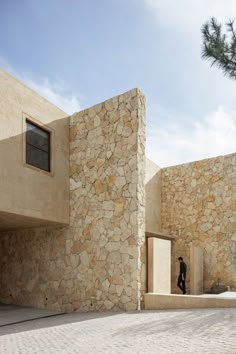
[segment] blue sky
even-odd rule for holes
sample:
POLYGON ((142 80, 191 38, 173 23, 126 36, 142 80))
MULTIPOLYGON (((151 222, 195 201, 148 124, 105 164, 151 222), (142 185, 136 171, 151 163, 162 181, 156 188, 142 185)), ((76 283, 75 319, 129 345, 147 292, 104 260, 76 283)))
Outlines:
POLYGON ((213 15, 223 22, 236 17, 236 7, 233 0, 143 0, 1 0, 0 5, 0 65, 26 84, 69 113, 85 108, 135 87, 139 87, 145 93, 147 108, 146 125, 147 142, 146 155, 162 167, 219 155, 235 152, 236 122, 236 82, 224 77, 221 71, 216 68, 210 68, 209 64, 201 59, 201 25, 213 15))

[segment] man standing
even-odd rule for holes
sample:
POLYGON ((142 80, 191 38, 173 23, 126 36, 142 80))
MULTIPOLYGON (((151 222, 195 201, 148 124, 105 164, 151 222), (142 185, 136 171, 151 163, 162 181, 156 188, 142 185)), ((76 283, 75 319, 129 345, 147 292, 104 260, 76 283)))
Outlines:
POLYGON ((186 294, 186 290, 185 283, 186 277, 187 267, 182 257, 179 257, 178 260, 179 260, 180 268, 178 279, 177 285, 181 290, 183 294, 186 294))

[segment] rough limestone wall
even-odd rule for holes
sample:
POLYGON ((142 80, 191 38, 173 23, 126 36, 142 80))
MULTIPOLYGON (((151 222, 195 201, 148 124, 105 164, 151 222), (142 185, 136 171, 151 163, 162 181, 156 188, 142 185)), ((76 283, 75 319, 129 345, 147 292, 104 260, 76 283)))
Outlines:
POLYGON ((138 90, 137 92, 139 95, 138 108, 137 112, 138 116, 138 120, 139 124, 137 132, 137 193, 137 199, 136 199, 138 208, 137 209, 137 235, 136 237, 138 249, 138 278, 137 295, 138 301, 137 308, 143 307, 143 297, 146 290, 146 255, 145 232, 145 207, 146 203, 145 178, 146 170, 145 145, 146 141, 145 126, 145 98, 138 90))
POLYGON ((71 243, 71 249, 80 256, 80 261, 78 277, 80 282, 80 307, 86 310, 90 308, 101 310, 119 309, 132 310, 139 308, 141 297, 141 279, 144 273, 142 265, 144 261, 144 182, 145 161, 144 146, 144 98, 139 90, 135 89, 72 116, 71 121, 71 144, 70 148, 71 168, 70 172, 71 182, 71 224, 75 230, 75 236, 71 243))
MULTIPOLYGON (((219 279, 232 287, 236 287, 236 176, 236 154, 232 154, 226 156, 209 159, 167 168, 162 170, 162 208, 161 213, 162 231, 177 236, 177 241, 172 242, 172 292, 179 292, 176 287, 176 283, 179 267, 177 259, 181 254, 189 267, 190 248, 191 244, 203 247, 204 251, 204 286, 205 290, 209 289, 213 283, 219 279)), ((189 292, 189 280, 190 269, 187 278, 187 287, 189 292)))
POLYGON ((71 311, 75 305, 77 298, 77 280, 79 257, 71 253, 71 250, 66 247, 66 239, 72 237, 66 228, 51 229, 43 228, 31 229, 5 232, 0 235, 0 302, 33 306, 41 308, 47 308, 56 310, 71 311))
POLYGON ((144 96, 135 89, 75 115, 71 118, 70 171, 70 203, 71 215, 70 226, 66 228, 42 228, 5 232, 0 235, 0 302, 20 304, 65 311, 123 310, 131 310, 139 308, 144 284, 144 172, 144 96))

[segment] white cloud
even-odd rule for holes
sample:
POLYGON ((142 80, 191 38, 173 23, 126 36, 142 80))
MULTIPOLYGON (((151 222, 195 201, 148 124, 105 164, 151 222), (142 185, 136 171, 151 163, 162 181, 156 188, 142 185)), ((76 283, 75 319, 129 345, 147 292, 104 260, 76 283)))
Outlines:
POLYGON ((4 59, 0 57, 0 66, 1 66, 19 80, 42 96, 50 102, 57 106, 58 108, 62 109, 65 113, 72 114, 81 110, 80 100, 78 95, 74 93, 67 93, 66 86, 63 80, 53 80, 46 77, 41 79, 41 80, 36 82, 36 80, 32 78, 32 75, 28 73, 20 73, 11 67, 4 59))
POLYGON ((219 107, 218 109, 208 115, 202 121, 195 121, 191 118, 187 126, 182 122, 179 126, 175 124, 168 124, 168 126, 153 129, 147 132, 147 157, 162 167, 183 163, 235 152, 236 148, 235 138, 236 134, 236 112, 228 112, 223 107, 219 107))
POLYGON ((64 92, 65 86, 63 82, 59 81, 51 82, 48 78, 44 78, 41 83, 37 83, 27 76, 23 75, 20 80, 49 101, 57 106, 67 113, 72 114, 79 111, 81 109, 79 99, 77 95, 73 94, 67 94, 64 92))
MULTIPOLYGON (((163 65, 162 70, 166 72, 167 80, 172 80, 171 93, 167 109, 158 110, 158 114, 154 115, 161 119, 154 123, 153 127, 147 126, 147 156, 162 167, 236 152, 236 125, 235 82, 223 76, 222 71, 217 68, 211 69, 210 64, 201 60, 201 26, 210 18, 214 16, 219 22, 224 23, 231 19, 236 19, 236 8, 234 0, 180 0, 176 1, 170 0, 142 0, 151 14, 158 30, 158 34, 162 42, 167 43, 166 49, 161 51, 162 60, 159 64, 163 65), (164 61, 170 57, 173 61, 173 79, 169 76, 164 61), (188 116, 183 118, 180 111, 185 111, 185 103, 192 102, 193 108, 188 104, 188 116), (172 97, 176 97, 179 104, 174 108, 172 104, 172 97), (204 118, 197 116, 201 112, 208 112, 212 110, 210 114, 206 114, 204 118), (169 113, 177 108, 178 112, 169 113)), ((160 101, 157 96, 156 101, 160 101)))
POLYGON ((176 27, 179 29, 184 29, 187 36, 189 31, 200 25, 210 17, 214 16, 221 21, 225 22, 228 18, 232 18, 236 17, 236 9, 234 0, 180 0, 176 1, 170 0, 144 0, 147 7, 153 14, 156 18, 159 21, 170 27, 176 27))

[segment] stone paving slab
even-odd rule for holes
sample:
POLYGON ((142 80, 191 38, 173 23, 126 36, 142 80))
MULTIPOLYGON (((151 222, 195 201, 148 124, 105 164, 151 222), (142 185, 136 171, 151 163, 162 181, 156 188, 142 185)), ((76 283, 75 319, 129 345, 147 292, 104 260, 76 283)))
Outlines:
POLYGON ((148 311, 125 313, 95 313, 85 314, 75 313, 41 319, 0 328, 0 354, 32 354, 36 353, 49 354, 65 354, 106 353, 110 354, 123 353, 139 353, 176 354, 180 353, 219 354, 236 354, 236 309, 205 309, 183 310, 148 311))
POLYGON ((60 312, 46 310, 44 309, 38 309, 29 307, 21 306, 14 305, 0 304, 0 327, 24 321, 27 321, 40 318, 58 315, 60 312))

